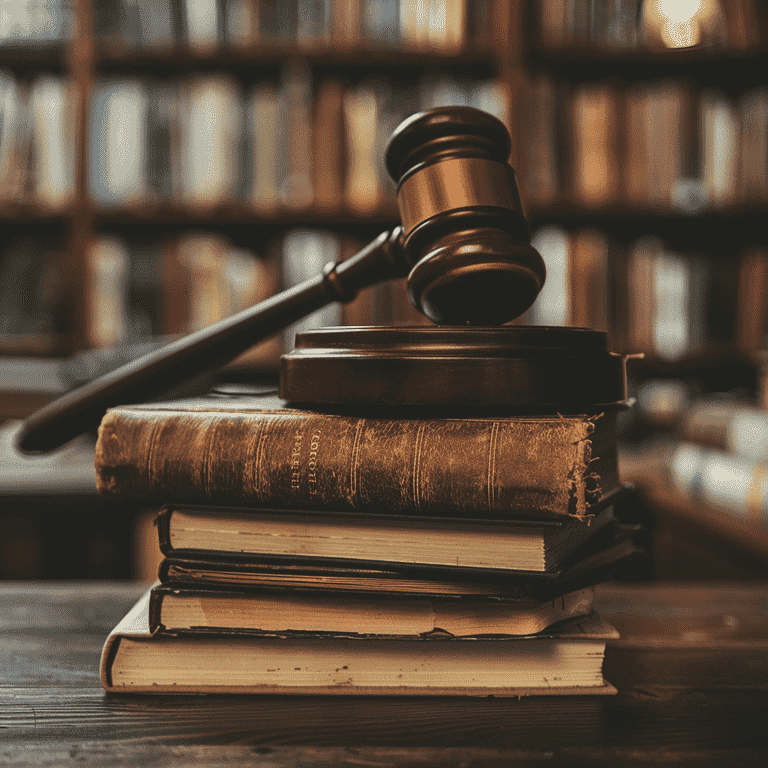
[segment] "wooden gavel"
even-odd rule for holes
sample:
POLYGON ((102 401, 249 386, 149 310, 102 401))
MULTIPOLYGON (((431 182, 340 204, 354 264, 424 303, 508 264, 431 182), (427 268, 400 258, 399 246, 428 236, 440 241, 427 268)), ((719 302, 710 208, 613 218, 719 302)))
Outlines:
POLYGON ((386 168, 398 185, 397 195, 402 225, 383 233, 352 258, 327 265, 321 274, 230 317, 166 345, 67 394, 28 417, 17 434, 17 447, 24 453, 45 453, 98 426, 107 409, 119 404, 206 392, 216 371, 250 347, 331 302, 350 302, 360 289, 407 274, 407 290, 412 304, 435 323, 446 325, 501 325, 519 316, 533 303, 545 280, 545 263, 530 243, 530 230, 523 212, 512 167, 508 163, 511 140, 504 124, 489 114, 469 107, 445 107, 414 115, 403 122, 393 133, 386 151, 386 168))

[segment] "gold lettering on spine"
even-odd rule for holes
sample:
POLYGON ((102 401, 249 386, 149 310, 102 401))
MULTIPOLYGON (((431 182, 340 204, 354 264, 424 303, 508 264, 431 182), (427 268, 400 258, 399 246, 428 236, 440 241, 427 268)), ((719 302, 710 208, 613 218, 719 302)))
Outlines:
POLYGON ((418 511, 421 511, 421 489, 422 481, 421 472, 423 449, 426 428, 426 424, 423 423, 418 426, 414 449, 414 456, 412 470, 412 484, 413 504, 418 511))
POLYGON ((508 164, 484 158, 457 158, 428 165, 407 177, 398 190, 398 201, 404 232, 406 236, 420 223, 442 212, 458 209, 485 206, 508 209, 522 213, 522 207, 514 180, 514 171, 508 164))
POLYGON ((302 439, 304 438, 300 432, 295 433, 293 448, 291 456, 291 490, 297 493, 300 489, 301 462, 300 462, 302 439))
POLYGON ((488 486, 488 510, 492 515, 495 511, 496 505, 496 464, 499 426, 499 422, 492 422, 489 446, 488 476, 487 480, 488 486))
POLYGON ((366 423, 364 419, 360 419, 356 425, 354 438, 350 460, 349 489, 349 496, 350 504, 354 507, 359 506, 358 491, 359 493, 359 482, 358 473, 360 464, 359 455, 361 446, 362 438, 366 423))
POLYGON ((311 437, 308 461, 308 474, 307 478, 309 486, 309 494, 318 494, 317 481, 317 464, 321 433, 317 430, 311 437))

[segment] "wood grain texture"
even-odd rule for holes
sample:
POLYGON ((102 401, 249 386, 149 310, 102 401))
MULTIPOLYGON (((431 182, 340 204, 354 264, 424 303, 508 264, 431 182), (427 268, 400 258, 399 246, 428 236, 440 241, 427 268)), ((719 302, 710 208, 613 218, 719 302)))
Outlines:
POLYGON ((396 697, 236 696, 166 696, 106 695, 98 686, 97 667, 101 645, 107 632, 145 588, 141 585, 107 584, 0 585, 0 763, 15 765, 57 766, 75 759, 82 765, 253 765, 274 768, 293 766, 364 766, 418 768, 422 766, 600 766, 627 765, 754 766, 768 763, 768 585, 606 585, 598 588, 597 603, 602 614, 626 634, 607 649, 606 675, 619 689, 618 696, 487 699, 396 697))
POLYGON ((679 752, 661 749, 644 753, 622 749, 584 749, 553 745, 546 753, 517 749, 471 748, 433 748, 413 749, 370 747, 253 747, 245 745, 210 746, 177 746, 91 742, 76 744, 54 742, 32 747, 12 745, 0 748, 0 760, 9 765, 33 765, 37 768, 54 768, 74 762, 83 768, 94 766, 123 766, 141 768, 152 765, 217 768, 248 766, 252 768, 435 768, 508 768, 512 766, 519 768, 614 768, 618 766, 695 766, 699 768, 753 768, 763 762, 764 754, 761 750, 704 750, 697 752, 679 752))

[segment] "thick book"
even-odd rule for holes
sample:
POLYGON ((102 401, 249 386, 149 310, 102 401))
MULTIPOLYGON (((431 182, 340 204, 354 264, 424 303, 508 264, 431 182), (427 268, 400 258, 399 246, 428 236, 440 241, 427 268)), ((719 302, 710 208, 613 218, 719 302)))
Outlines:
POLYGON ((172 402, 121 406, 109 410, 100 424, 95 461, 99 490, 106 495, 164 503, 168 500, 292 509, 361 510, 459 517, 588 516, 599 501, 619 489, 615 411, 596 416, 516 416, 492 418, 369 418, 290 408, 274 394, 235 397, 207 397, 172 402))
POLYGON ((100 670, 102 685, 108 692, 165 694, 242 693, 349 695, 355 694, 497 696, 616 693, 614 688, 604 679, 602 669, 606 642, 619 634, 595 614, 566 620, 536 635, 449 637, 439 633, 424 637, 340 637, 307 633, 279 633, 250 637, 225 632, 205 637, 168 636, 162 633, 151 634, 149 626, 150 593, 146 593, 108 636, 102 654, 100 670))
POLYGON ((612 525, 606 527, 557 568, 546 572, 506 572, 500 577, 488 573, 412 567, 374 566, 369 563, 343 564, 324 561, 306 561, 299 558, 281 560, 267 557, 244 559, 171 554, 161 561, 158 576, 161 582, 172 587, 183 586, 282 592, 293 591, 356 594, 375 594, 394 597, 461 597, 547 601, 569 592, 593 586, 609 579, 629 562, 648 555, 632 541, 638 526, 612 525))
POLYGON ((546 572, 552 570, 612 520, 613 512, 610 506, 591 518, 580 521, 573 518, 549 519, 511 519, 503 520, 443 518, 351 513, 166 505, 158 517, 160 548, 165 556, 173 553, 251 559, 255 556, 292 560, 410 566, 505 573, 509 571, 546 572))
POLYGON ((568 593, 548 601, 488 599, 472 597, 430 599, 314 593, 299 591, 290 592, 227 590, 174 585, 158 585, 152 588, 149 611, 149 631, 178 635, 199 636, 222 632, 254 636, 290 632, 330 633, 336 636, 368 636, 417 637, 437 633, 455 637, 473 637, 479 635, 524 635, 535 634, 560 621, 591 613, 595 590, 588 588, 568 593))

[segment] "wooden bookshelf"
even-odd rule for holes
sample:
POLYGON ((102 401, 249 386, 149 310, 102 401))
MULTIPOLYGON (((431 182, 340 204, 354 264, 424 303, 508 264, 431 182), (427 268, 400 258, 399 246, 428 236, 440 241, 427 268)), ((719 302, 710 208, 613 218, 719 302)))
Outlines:
MULTIPOLYGON (((202 209, 175 199, 153 200, 151 195, 116 205, 102 205, 91 195, 94 133, 93 112, 100 82, 123 81, 186 85, 209 76, 226 78, 244 93, 258 83, 279 83, 289 69, 298 69, 310 73, 313 88, 328 79, 338 80, 346 89, 370 81, 408 85, 425 78, 461 78, 463 83, 494 80, 506 94, 521 63, 519 40, 509 40, 521 30, 522 4, 505 0, 491 0, 489 15, 504 22, 478 29, 456 49, 431 42, 384 44, 359 35, 357 40, 337 38, 335 29, 328 40, 296 42, 257 37, 249 44, 230 45, 223 41, 209 50, 196 49, 194 43, 180 37, 170 46, 155 49, 129 41, 102 38, 96 30, 100 17, 92 0, 72 0, 68 5, 68 33, 63 40, 41 43, 26 41, 0 46, 0 68, 25 84, 44 74, 54 75, 73 87, 70 139, 75 171, 70 201, 52 210, 28 198, 0 203, 0 219, 8 231, 34 234, 43 230, 55 233, 63 253, 62 296, 68 323, 46 347, 48 353, 66 355, 89 348, 89 306, 88 251, 100 237, 156 239, 161 242, 192 231, 212 232, 232 239, 236 245, 264 246, 259 256, 275 261, 275 244, 282 234, 295 228, 330 231, 362 243, 399 220, 390 186, 385 188, 379 203, 372 208, 354 206, 344 199, 330 205, 286 203, 260 210, 237 199, 224 199, 202 209)), ((25 351, 22 335, 17 334, 0 347, 18 353, 40 354, 40 345, 35 341, 25 351)), ((312 124, 310 132, 322 132, 322 128, 312 124)))
MULTIPOLYGON (((661 578, 765 578, 766 527, 757 521, 742 521, 682 492, 673 482, 662 457, 679 438, 675 431, 679 413, 655 421, 644 398, 646 385, 678 387, 691 400, 730 392, 735 397, 756 400, 765 387, 761 353, 768 342, 768 308, 752 294, 762 292, 759 268, 768 249, 768 232, 763 223, 768 212, 768 166, 764 170, 748 130, 768 123, 749 111, 751 100, 768 93, 768 20, 765 3, 719 2, 723 30, 739 32, 730 42, 707 40, 694 47, 666 50, 638 34, 635 42, 609 40, 606 18, 567 19, 569 9, 597 14, 629 4, 570 3, 540 0, 527 4, 524 112, 535 128, 523 123, 518 130, 519 142, 529 142, 517 169, 534 233, 544 232, 554 258, 570 260, 569 268, 580 269, 578 240, 586 232, 600 245, 591 257, 602 261, 610 330, 616 350, 646 355, 628 362, 629 392, 640 401, 626 420, 623 437, 632 460, 622 462, 622 478, 637 484, 642 511, 637 519, 650 527, 655 575, 661 578), (688 314, 675 322, 689 325, 674 343, 654 347, 681 293, 656 294, 652 283, 661 268, 687 286, 688 314), (580 164, 589 161, 597 174, 603 167, 616 174, 616 192, 603 200, 588 200, 577 188, 580 164), (609 94, 609 139, 584 145, 584 109, 598 110, 602 93, 609 94), (633 108, 643 116, 645 132, 655 131, 655 141, 644 138, 665 160, 654 168, 649 157, 639 168, 647 197, 630 193, 644 134, 633 123, 633 108), (706 149, 715 129, 733 137, 733 148, 706 149), (763 332, 744 346, 744 311, 753 313, 746 324, 763 332), (750 169, 761 168, 762 188, 750 187, 750 169), (732 16, 752 13, 749 29, 739 28, 732 16), (753 254, 759 267, 749 272, 746 255, 753 254), (590 161, 578 153, 596 152, 590 161), (661 186, 653 198, 652 182, 661 186), (544 29, 547 18, 556 27, 544 29), (666 302, 667 314, 657 308, 666 302)), ((581 293, 566 295, 572 318, 593 300, 581 293)), ((565 279, 565 292, 578 284, 565 279)))

